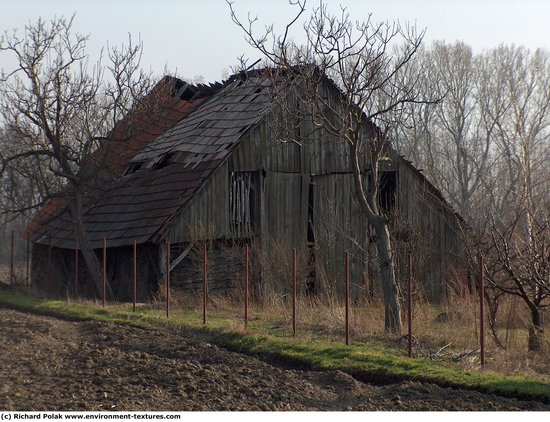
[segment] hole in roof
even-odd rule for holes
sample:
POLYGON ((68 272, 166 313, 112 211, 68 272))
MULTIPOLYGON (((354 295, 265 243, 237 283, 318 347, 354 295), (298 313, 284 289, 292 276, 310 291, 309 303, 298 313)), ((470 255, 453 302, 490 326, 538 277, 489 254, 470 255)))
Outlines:
POLYGON ((259 87, 253 92, 256 93, 260 93, 263 89, 263 87, 259 87))
POLYGON ((152 169, 154 169, 154 170, 163 168, 170 164, 171 164, 173 158, 175 154, 174 152, 169 152, 165 154, 158 160, 158 161, 153 164, 152 169))
POLYGON ((196 90, 192 88, 192 87, 188 85, 185 90, 181 93, 180 98, 183 100, 191 100, 194 96, 196 92, 196 90))
POLYGON ((133 162, 129 163, 123 174, 123 176, 131 175, 132 174, 139 170, 143 165, 144 163, 144 161, 136 161, 138 162, 133 162))

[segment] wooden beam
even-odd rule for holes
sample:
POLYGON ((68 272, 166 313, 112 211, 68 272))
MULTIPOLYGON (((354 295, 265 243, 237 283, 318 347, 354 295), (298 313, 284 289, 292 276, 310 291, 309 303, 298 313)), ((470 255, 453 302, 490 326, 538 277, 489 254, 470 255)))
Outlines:
POLYGON ((187 248, 174 260, 172 262, 170 266, 170 271, 173 271, 178 264, 187 256, 192 248, 192 244, 189 244, 187 248))

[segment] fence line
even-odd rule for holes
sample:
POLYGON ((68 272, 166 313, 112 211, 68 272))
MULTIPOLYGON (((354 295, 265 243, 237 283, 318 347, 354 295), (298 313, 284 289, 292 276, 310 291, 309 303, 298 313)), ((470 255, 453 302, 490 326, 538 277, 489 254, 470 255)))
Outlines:
MULTIPOLYGON (((407 356, 413 358, 413 254, 409 251, 407 258, 407 296, 406 300, 407 308, 407 356)), ((480 329, 479 338, 481 367, 485 365, 485 351, 484 272, 483 256, 479 256, 479 267, 478 271, 479 285, 479 307, 480 329)), ((344 265, 345 321, 344 331, 346 345, 351 344, 350 291, 351 282, 350 275, 350 257, 349 250, 344 250, 344 265)), ((291 276, 292 290, 292 336, 297 337, 298 300, 297 295, 297 272, 298 268, 297 255, 297 250, 294 246, 292 250, 292 272, 291 276)), ((250 283, 250 255, 249 244, 243 245, 244 253, 244 329, 248 330, 249 315, 250 283)), ((204 241, 202 255, 203 276, 202 301, 202 323, 207 324, 208 302, 208 244, 204 241)), ((166 241, 166 318, 170 317, 171 242, 166 241)), ((137 270, 138 266, 137 241, 133 240, 132 310, 136 313, 137 291, 137 270)), ((107 259, 107 241, 104 237, 102 252, 102 306, 106 307, 107 259)), ((9 278, 12 284, 15 280, 15 257, 14 236, 12 230, 10 244, 10 273, 9 278)), ((77 241, 74 257, 75 296, 78 296, 79 268, 79 249, 77 241)), ((48 236, 47 271, 48 286, 51 282, 52 266, 52 239, 48 236)), ((27 283, 30 283, 30 256, 29 239, 26 243, 26 275, 27 283)))

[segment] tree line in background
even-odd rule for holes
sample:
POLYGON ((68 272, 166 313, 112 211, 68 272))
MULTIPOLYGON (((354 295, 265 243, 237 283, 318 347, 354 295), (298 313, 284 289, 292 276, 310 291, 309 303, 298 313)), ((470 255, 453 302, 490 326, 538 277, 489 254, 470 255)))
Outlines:
POLYGON ((403 125, 393 126, 392 138, 400 152, 415 163, 443 192, 448 200, 472 227, 468 246, 472 255, 482 254, 485 258, 485 272, 489 285, 488 296, 493 324, 501 298, 511 294, 522 299, 531 313, 529 349, 540 350, 543 325, 541 310, 550 304, 550 52, 542 49, 534 51, 518 46, 502 46, 475 55, 467 44, 437 42, 417 54, 420 65, 410 66, 411 74, 421 71, 429 76, 429 82, 421 88, 429 92, 435 89, 442 94, 442 102, 431 106, 417 105, 403 109, 403 125))
MULTIPOLYGON (((518 295, 531 311, 530 350, 540 349, 543 326, 542 309, 550 304, 550 163, 550 52, 506 45, 475 55, 467 44, 438 42, 422 48, 423 33, 412 27, 368 21, 360 24, 352 21, 346 11, 334 17, 322 6, 314 10, 305 27, 307 43, 299 47, 289 40, 288 31, 306 9, 299 1, 297 17, 280 36, 270 27, 255 36, 253 19, 241 23, 231 7, 232 18, 246 33, 248 42, 258 49, 272 65, 293 75, 296 69, 320 71, 333 79, 342 91, 342 103, 337 107, 326 102, 313 73, 308 74, 300 95, 311 107, 300 110, 329 133, 338 134, 349 148, 353 163, 368 150, 371 169, 376 170, 384 159, 387 139, 430 178, 471 227, 468 246, 472 256, 482 253, 486 258, 486 274, 491 286, 488 299, 497 310, 500 297, 518 295), (363 137, 364 115, 383 130, 369 140, 363 137)), ((99 262, 87 244, 81 213, 86 186, 97 184, 107 142, 113 138, 112 128, 131 110, 140 109, 140 101, 153 86, 151 77, 140 70, 141 44, 108 50, 108 60, 91 64, 86 49, 86 37, 73 33, 72 20, 58 19, 49 24, 42 21, 27 27, 23 35, 5 34, 0 41, 0 54, 15 54, 19 69, 0 78, 0 147, 0 198, 2 235, 6 239, 9 220, 18 215, 22 226, 39 206, 56 196, 66 199, 66 209, 72 217, 87 266, 99 287, 99 262)), ((386 306, 386 328, 400 331, 399 292, 393 268, 393 249, 388 234, 388 220, 376 203, 381 172, 373 171, 365 182, 358 164, 356 182, 361 207, 382 241, 378 244, 386 306)), ((296 114, 296 107, 282 109, 296 114)))

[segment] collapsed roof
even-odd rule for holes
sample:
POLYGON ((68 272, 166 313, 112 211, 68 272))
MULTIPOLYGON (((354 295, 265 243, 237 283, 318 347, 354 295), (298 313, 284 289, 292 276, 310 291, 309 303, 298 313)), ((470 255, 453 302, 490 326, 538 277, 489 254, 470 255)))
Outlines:
MULTIPOLYGON (((105 237, 110 247, 129 245, 135 240, 139 243, 150 241, 190 200, 214 171, 230 154, 248 130, 260 121, 269 108, 269 98, 264 89, 269 82, 266 78, 255 77, 251 78, 232 78, 224 84, 195 87, 178 81, 178 101, 171 105, 172 120, 178 121, 169 128, 156 124, 125 142, 115 142, 108 148, 109 160, 118 161, 119 173, 106 185, 98 185, 88 194, 83 217, 88 237, 92 248, 100 248, 105 237), (129 156, 126 151, 133 151, 129 156)), ((73 224, 68 213, 61 210, 63 201, 58 199, 45 206, 28 227, 33 242, 50 245, 54 247, 72 249, 76 248, 73 224)))

